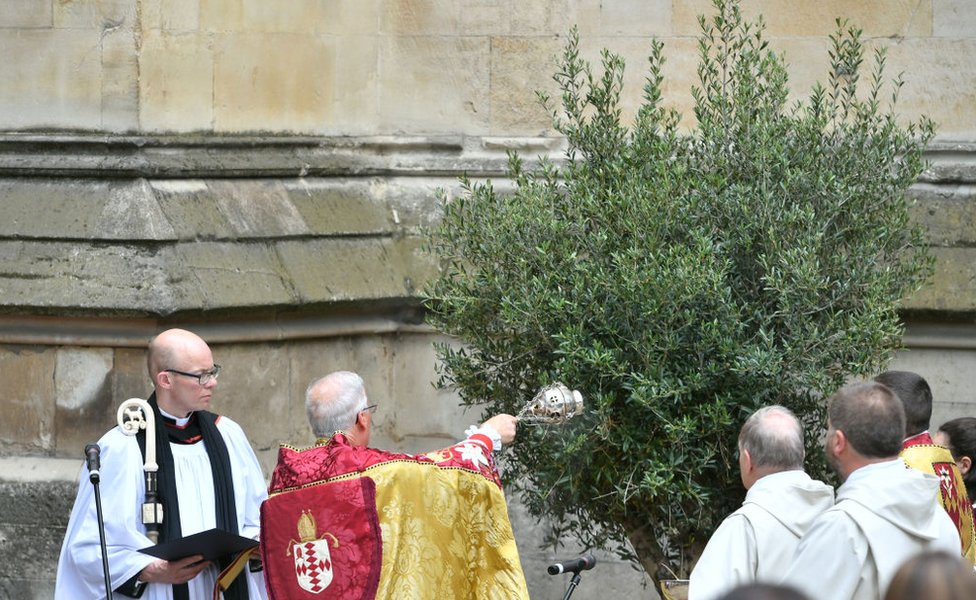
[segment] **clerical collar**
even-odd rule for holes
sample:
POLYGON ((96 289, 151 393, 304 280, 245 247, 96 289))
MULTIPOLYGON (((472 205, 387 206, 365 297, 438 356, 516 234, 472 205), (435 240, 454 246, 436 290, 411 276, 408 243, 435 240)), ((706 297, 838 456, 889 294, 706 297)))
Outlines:
POLYGON ((176 426, 181 427, 185 427, 192 417, 194 413, 190 412, 186 417, 180 418, 171 415, 164 410, 160 406, 159 410, 162 416, 172 421, 176 426))

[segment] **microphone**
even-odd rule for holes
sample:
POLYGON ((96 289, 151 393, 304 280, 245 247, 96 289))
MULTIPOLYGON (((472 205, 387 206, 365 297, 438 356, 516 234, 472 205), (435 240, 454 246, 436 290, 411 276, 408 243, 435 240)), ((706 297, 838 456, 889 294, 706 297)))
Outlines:
POLYGON ((580 571, 592 569, 596 565, 596 560, 592 554, 587 554, 578 558, 555 563, 549 566, 547 570, 548 574, 555 575, 572 572, 577 575, 580 571))
POLYGON ((99 471, 100 467, 100 447, 96 444, 88 444, 85 448, 86 463, 90 474, 89 477, 92 482, 98 482, 100 475, 99 471))

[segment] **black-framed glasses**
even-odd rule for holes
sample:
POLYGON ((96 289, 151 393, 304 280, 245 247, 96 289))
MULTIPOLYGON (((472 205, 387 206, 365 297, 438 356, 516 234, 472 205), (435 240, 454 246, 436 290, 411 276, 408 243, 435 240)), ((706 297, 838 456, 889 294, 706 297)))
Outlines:
POLYGON ((358 412, 364 412, 375 413, 379 405, 375 404, 371 404, 373 405, 369 405, 360 411, 358 412))
POLYGON ((165 372, 173 373, 187 377, 194 378, 198 380, 199 385, 203 386, 218 378, 221 368, 220 364, 215 364, 211 370, 200 373, 191 373, 173 369, 164 369, 165 372))

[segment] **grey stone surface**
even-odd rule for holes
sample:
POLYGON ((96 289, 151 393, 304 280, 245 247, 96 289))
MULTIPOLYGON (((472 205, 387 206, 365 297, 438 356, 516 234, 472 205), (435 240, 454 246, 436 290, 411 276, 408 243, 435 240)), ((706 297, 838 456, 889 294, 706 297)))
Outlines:
POLYGON ((0 478, 0 562, 4 567, 0 573, 0 599, 53 598, 53 584, 57 566, 57 559, 68 517, 77 489, 77 484, 73 482, 55 482, 9 483, 0 478))
POLYGON ((926 241, 933 246, 952 247, 976 247, 976 184, 945 184, 939 185, 923 183, 916 185, 912 190, 911 197, 914 201, 911 212, 913 220, 924 228, 927 234, 926 241))
MULTIPOLYGON (((23 457, 30 482, 0 480, 0 557, 18 562, 0 576, 0 598, 50 598, 53 566, 74 488, 81 448, 113 426, 118 403, 130 397, 147 397, 150 392, 143 351, 151 334, 170 326, 188 327, 209 340, 224 371, 212 407, 243 424, 268 476, 281 441, 301 446, 315 442, 305 423, 302 395, 309 381, 335 369, 350 369, 364 375, 371 401, 380 405, 372 444, 393 450, 421 453, 450 443, 480 418, 480 409, 459 407, 453 392, 435 389, 436 363, 430 342, 443 339, 418 323, 419 288, 436 273, 436 262, 422 251, 421 229, 437 221, 440 209, 435 188, 457 195, 456 174, 470 166, 477 177, 493 176, 505 147, 543 148, 546 141, 512 139, 403 142, 350 140, 316 144, 302 140, 97 142, 91 139, 61 148, 46 138, 32 146, 0 141, 0 202, 11 217, 0 225, 0 398, 0 454, 8 464, 23 457), (21 522, 32 505, 41 521, 21 522), (43 460, 58 461, 47 475, 43 460)), ((907 307, 956 319, 909 329, 910 352, 900 354, 895 365, 922 371, 937 391, 935 424, 971 410, 976 339, 958 326, 960 315, 976 314, 973 147, 943 146, 926 181, 913 189, 913 218, 924 226, 940 265, 932 284, 907 302, 907 307)), ((539 548, 545 527, 510 497, 510 511, 531 593, 537 598, 562 597, 568 580, 544 574, 551 560, 581 553, 579 547, 539 548)), ((602 553, 599 568, 585 576, 574 598, 657 598, 642 574, 602 553)))

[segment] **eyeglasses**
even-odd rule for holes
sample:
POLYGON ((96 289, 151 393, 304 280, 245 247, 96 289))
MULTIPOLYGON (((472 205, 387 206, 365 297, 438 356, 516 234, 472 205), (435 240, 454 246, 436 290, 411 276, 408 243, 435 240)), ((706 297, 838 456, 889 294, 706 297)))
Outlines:
POLYGON ((369 405, 360 411, 358 412, 364 412, 375 413, 379 405, 375 404, 371 404, 373 405, 369 405))
POLYGON ((214 380, 217 380, 221 369, 221 365, 215 364, 211 370, 200 373, 191 373, 173 369, 166 369, 163 371, 180 375, 187 377, 194 378, 198 380, 199 385, 203 386, 214 380))

